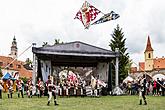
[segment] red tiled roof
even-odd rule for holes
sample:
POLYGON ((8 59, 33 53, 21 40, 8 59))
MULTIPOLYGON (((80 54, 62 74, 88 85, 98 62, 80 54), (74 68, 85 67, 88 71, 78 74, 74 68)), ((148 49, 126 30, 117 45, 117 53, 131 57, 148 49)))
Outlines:
POLYGON ((154 69, 165 69, 165 58, 155 58, 154 61, 154 69))
POLYGON ((143 62, 139 62, 139 71, 144 71, 145 69, 145 63, 143 62))
POLYGON ((147 44, 145 52, 148 51, 153 51, 153 49, 151 45, 150 39, 149 35, 148 37, 147 44))
POLYGON ((16 60, 12 63, 11 64, 12 61, 15 60, 11 57, 4 56, 0 56, 0 65, 2 69, 4 68, 9 64, 11 63, 8 68, 10 70, 14 70, 19 72, 20 77, 25 77, 29 78, 32 77, 32 71, 31 70, 27 70, 26 68, 24 68, 23 64, 24 66, 25 62, 17 60, 16 60))

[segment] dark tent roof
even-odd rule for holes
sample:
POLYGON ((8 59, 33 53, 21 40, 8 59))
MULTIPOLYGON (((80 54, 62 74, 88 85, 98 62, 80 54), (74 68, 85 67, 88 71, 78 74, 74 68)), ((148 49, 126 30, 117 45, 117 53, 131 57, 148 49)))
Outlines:
POLYGON ((62 44, 52 45, 53 46, 48 45, 43 47, 34 47, 32 48, 32 52, 36 55, 38 60, 50 60, 52 61, 52 65, 61 66, 74 66, 79 67, 77 66, 84 67, 96 67, 98 62, 109 62, 114 58, 119 55, 118 53, 105 49, 88 44, 79 41, 75 41, 75 42, 66 43, 62 44))
POLYGON ((116 55, 116 53, 112 51, 98 47, 84 43, 79 41, 74 41, 76 42, 65 43, 63 44, 59 44, 51 46, 50 45, 42 47, 33 47, 32 49, 33 53, 38 54, 46 54, 61 55, 78 56, 82 56, 99 57, 115 57, 116 55))

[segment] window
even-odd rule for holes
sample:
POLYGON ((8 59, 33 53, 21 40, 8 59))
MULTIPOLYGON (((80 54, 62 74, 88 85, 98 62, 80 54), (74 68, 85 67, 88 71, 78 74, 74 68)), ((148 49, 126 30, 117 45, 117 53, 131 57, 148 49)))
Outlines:
POLYGON ((148 57, 149 58, 151 58, 151 54, 149 52, 148 57))
POLYGON ((0 66, 3 66, 3 62, 0 62, 0 66))
POLYGON ((10 64, 10 67, 13 68, 13 64, 10 64))
POLYGON ((21 65, 17 65, 17 68, 21 68, 21 65))

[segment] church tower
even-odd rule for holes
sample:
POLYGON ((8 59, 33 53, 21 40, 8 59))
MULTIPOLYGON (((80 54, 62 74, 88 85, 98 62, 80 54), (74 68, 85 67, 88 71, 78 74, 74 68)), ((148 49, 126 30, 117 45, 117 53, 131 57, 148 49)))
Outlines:
POLYGON ((153 56, 153 51, 154 51, 151 45, 150 38, 148 35, 147 45, 144 53, 145 57, 145 71, 149 71, 153 70, 154 63, 153 56))
POLYGON ((11 56, 14 60, 17 56, 17 44, 15 36, 14 37, 12 43, 11 49, 11 53, 8 55, 11 56))

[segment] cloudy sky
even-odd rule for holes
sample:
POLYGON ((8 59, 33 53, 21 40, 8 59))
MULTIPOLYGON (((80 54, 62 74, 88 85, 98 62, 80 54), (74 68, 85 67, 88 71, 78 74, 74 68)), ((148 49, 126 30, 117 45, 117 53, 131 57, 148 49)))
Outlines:
MULTIPOLYGON (((164 8, 165 0, 87 0, 90 4, 94 6, 100 10, 104 13, 107 13, 113 10, 121 16, 116 20, 92 26, 86 31, 78 19, 74 19, 75 15, 83 4, 85 0, 0 0, 0 55, 8 55, 10 52, 11 42, 15 34, 18 45, 18 54, 20 54, 28 47, 34 42, 37 43, 37 47, 41 46, 44 42, 48 42, 49 44, 53 44, 55 39, 59 39, 64 42, 81 41, 87 43, 107 49, 110 49, 108 45, 111 38, 112 33, 117 24, 122 28, 126 39, 126 46, 131 57, 136 64, 140 61, 144 61, 144 52, 147 40, 147 36, 149 35, 151 40, 152 46, 154 50, 154 57, 161 57, 165 55, 165 17, 165 6, 164 8)), ((20 60, 24 60, 28 57, 32 58, 32 53, 30 48, 29 50, 19 57, 20 60)), ((101 13, 97 18, 102 17, 101 13)))

